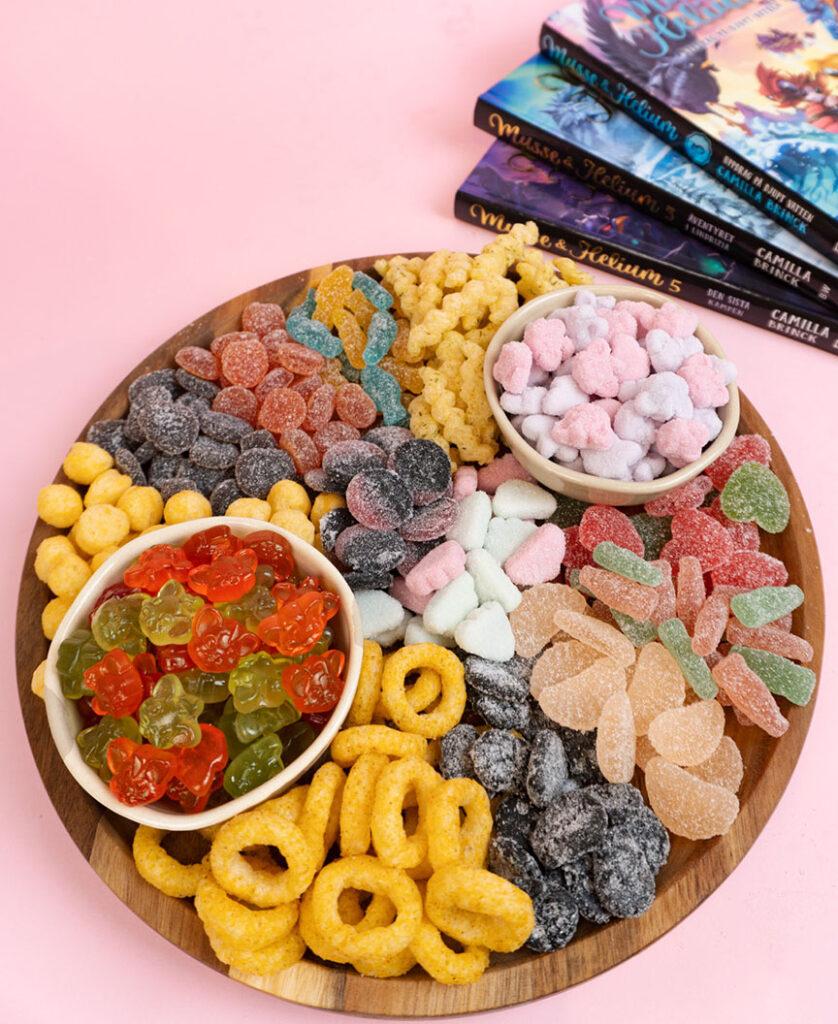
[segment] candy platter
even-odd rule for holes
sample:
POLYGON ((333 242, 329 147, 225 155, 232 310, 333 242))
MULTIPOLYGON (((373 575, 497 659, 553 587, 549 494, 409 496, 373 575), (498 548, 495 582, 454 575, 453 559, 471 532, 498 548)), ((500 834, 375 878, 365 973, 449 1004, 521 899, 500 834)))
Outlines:
MULTIPOLYGON (((523 951, 494 958, 492 967, 473 986, 442 986, 417 971, 400 978, 381 980, 359 976, 353 971, 305 960, 277 975, 262 977, 228 969, 215 958, 196 915, 188 903, 167 898, 138 877, 130 854, 131 825, 89 799, 67 774, 46 729, 43 705, 30 691, 29 681, 47 646, 37 627, 46 591, 30 569, 37 545, 50 530, 41 522, 33 532, 21 586, 18 612, 17 667, 21 703, 32 750, 47 789, 68 832, 105 883, 147 923, 185 952, 238 980, 294 1002, 350 1012, 400 1016, 429 1016, 482 1010, 521 1002, 554 992, 590 977, 636 953, 680 921, 726 878, 746 853, 777 804, 798 758, 815 704, 789 709, 790 728, 779 743, 758 730, 727 725, 743 752, 745 774, 740 793, 742 811, 730 832, 724 837, 697 843, 677 838, 658 879, 657 896, 651 910, 641 918, 616 921, 599 929, 584 924, 567 948, 539 956, 523 951)), ((808 516, 790 468, 761 418, 743 394, 740 433, 759 432, 771 442, 773 467, 789 492, 792 519, 784 533, 764 539, 764 550, 784 560, 792 581, 804 587, 807 601, 794 614, 794 632, 810 642, 816 652, 810 668, 819 671, 824 633, 822 582, 815 542, 808 516)), ((327 265, 275 281, 225 303, 189 325, 144 360, 108 397, 91 420, 122 416, 129 382, 141 374, 170 364, 173 353, 184 345, 206 346, 214 335, 237 330, 242 310, 251 301, 273 301, 291 307, 332 269, 327 265)), ((349 261, 354 269, 370 270, 376 258, 349 261)))

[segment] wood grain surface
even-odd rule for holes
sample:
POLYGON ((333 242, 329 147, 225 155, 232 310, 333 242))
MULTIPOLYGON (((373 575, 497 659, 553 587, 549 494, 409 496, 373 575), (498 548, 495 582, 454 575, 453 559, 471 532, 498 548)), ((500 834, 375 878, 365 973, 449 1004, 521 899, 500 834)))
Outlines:
MULTIPOLYGON (((38 543, 55 531, 39 521, 33 530, 19 592, 16 650, 19 697, 31 748, 46 789, 66 829, 100 878, 142 919, 180 949, 235 980, 293 1002, 367 1016, 417 1017, 467 1013, 521 1003, 555 992, 589 978, 634 955, 677 924, 726 879, 752 845, 780 799, 798 759, 816 703, 786 709, 791 728, 778 742, 754 727, 744 728, 729 714, 727 729, 742 751, 746 771, 740 791, 741 813, 728 835, 702 843, 675 838, 670 857, 658 876, 656 900, 649 912, 639 919, 615 921, 601 928, 583 923, 568 948, 542 956, 525 952, 493 957, 493 964, 480 981, 470 986, 442 986, 417 969, 401 979, 376 980, 358 976, 354 971, 307 960, 277 975, 263 978, 227 968, 215 958, 190 901, 168 898, 138 877, 129 849, 134 826, 105 811, 81 790, 64 767, 50 738, 43 702, 31 694, 30 681, 33 670, 46 655, 48 645, 40 629, 40 614, 50 594, 31 569, 38 543)), ((816 543, 805 505, 787 461, 760 415, 743 394, 740 433, 759 432, 771 442, 773 468, 790 492, 791 522, 780 536, 763 536, 763 550, 782 559, 789 569, 789 582, 803 586, 806 602, 794 612, 793 630, 811 643, 816 653, 811 666, 819 675, 824 639, 823 581, 816 543)), ((232 299, 189 324, 147 357, 106 399, 90 420, 123 416, 127 406, 127 385, 141 373, 173 364, 173 353, 183 345, 207 345, 215 335, 239 329, 241 310, 251 301, 279 301, 289 309, 332 268, 326 265, 283 278, 232 299)), ((345 261, 357 269, 370 269, 376 257, 345 261)))

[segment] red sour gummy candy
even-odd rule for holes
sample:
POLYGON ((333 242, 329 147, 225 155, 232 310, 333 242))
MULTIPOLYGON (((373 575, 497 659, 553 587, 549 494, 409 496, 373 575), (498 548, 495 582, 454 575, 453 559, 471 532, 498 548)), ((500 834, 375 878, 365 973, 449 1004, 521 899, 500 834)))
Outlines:
POLYGON ((205 380, 214 381, 220 377, 220 366, 217 356, 210 350, 196 346, 185 346, 176 352, 174 360, 177 365, 191 374, 205 380))
POLYGON ((302 396, 307 403, 312 395, 324 384, 318 373, 301 379, 291 385, 291 389, 295 391, 302 396))
POLYGON ((767 586, 785 586, 788 580, 788 572, 783 562, 762 552, 746 551, 736 551, 726 563, 713 571, 711 575, 714 587, 718 585, 731 585, 749 590, 767 586))
POLYGON ((719 457, 706 470, 706 474, 710 479, 717 490, 721 491, 732 473, 740 466, 749 461, 756 461, 770 467, 770 446, 767 440, 759 435, 742 435, 736 437, 719 457))
POLYGON ((254 393, 245 387, 237 386, 226 386, 216 396, 212 404, 212 411, 225 413, 245 420, 254 427, 256 423, 259 403, 254 393))
POLYGON ((300 665, 289 665, 283 670, 282 679, 283 688, 289 693, 295 706, 300 712, 313 713, 329 711, 336 705, 342 693, 344 684, 341 675, 344 665, 344 656, 341 651, 329 650, 322 654, 311 656, 300 665))
POLYGON ((317 468, 321 465, 322 457, 315 443, 304 429, 291 429, 280 434, 279 443, 280 448, 286 451, 293 459, 297 471, 301 476, 310 470, 317 468))
POLYGON ((129 655, 119 647, 106 653, 102 659, 84 672, 85 687, 95 693, 90 705, 99 716, 109 715, 115 718, 133 715, 146 695, 142 678, 129 655))
POLYGON ((306 417, 303 423, 303 429, 311 433, 321 429, 330 421, 334 412, 337 389, 332 385, 327 383, 322 385, 308 398, 306 417))
POLYGON ((282 306, 276 303, 250 302, 242 312, 242 325, 243 331, 256 333, 259 337, 275 330, 284 328, 286 323, 286 317, 282 306))
POLYGON ((184 584, 192 567, 192 563, 183 549, 161 544, 140 553, 138 563, 126 569, 123 578, 126 586, 137 588, 155 595, 166 581, 173 579, 184 584))
POLYGON ((277 363, 295 374, 305 376, 311 375, 323 367, 325 360, 322 354, 295 341, 289 341, 282 345, 278 346, 275 358, 277 363))
POLYGON ((218 673, 231 671, 242 657, 256 652, 260 648, 259 638, 245 629, 236 619, 225 619, 218 610, 210 606, 204 606, 193 619, 193 636, 187 646, 188 653, 198 668, 206 672, 218 673))
POLYGON ((244 548, 233 553, 216 555, 210 563, 197 566, 190 571, 187 584, 196 593, 206 597, 213 603, 221 603, 233 601, 250 591, 255 583, 255 571, 258 564, 258 557, 251 548, 244 548))
POLYGON ((580 569, 586 566, 591 566, 595 564, 591 551, 580 543, 578 535, 579 531, 578 525, 564 528, 565 538, 565 551, 562 561, 564 566, 568 569, 580 569))
POLYGON ((711 480, 706 476, 701 475, 687 482, 679 487, 648 502, 644 506, 644 510, 647 514, 657 517, 669 516, 686 509, 696 509, 701 506, 706 496, 713 487, 711 480))
POLYGON ((341 420, 359 429, 363 429, 370 426, 375 422, 377 411, 375 404, 359 385, 352 383, 348 383, 341 386, 337 391, 335 401, 335 411, 341 420))
POLYGON ((734 553, 734 544, 730 533, 715 519, 704 512, 694 509, 687 509, 676 513, 673 517, 671 527, 673 541, 678 547, 681 557, 692 555, 700 560, 702 571, 708 572, 726 563, 734 553))
POLYGON ((282 434, 284 431, 300 427, 306 415, 306 401, 301 395, 289 388, 278 388, 271 391, 266 395, 258 414, 258 425, 276 434, 282 434))
POLYGON ((627 515, 610 506, 594 505, 586 508, 579 525, 578 539, 581 545, 591 551, 602 541, 611 541, 621 547, 628 549, 640 557, 644 556, 645 551, 643 541, 627 515))
POLYGON ((161 750, 149 744, 138 744, 125 736, 114 740, 108 745, 107 756, 108 765, 113 774, 108 787, 123 804, 137 806, 154 802, 164 795, 173 776, 177 759, 175 754, 166 750, 161 750))
POLYGON ((282 367, 277 367, 269 371, 253 392, 258 402, 262 403, 269 392, 278 388, 282 388, 290 386, 294 380, 294 375, 289 371, 282 367))
POLYGON ((237 332, 232 332, 215 337, 210 344, 210 351, 220 359, 224 350, 231 342, 239 340, 258 341, 258 335, 250 331, 241 331, 237 332))
POLYGON ((332 445, 345 441, 359 440, 361 435, 358 429, 351 425, 338 420, 329 423, 315 433, 313 439, 322 456, 332 445))
POLYGON ((268 354, 259 340, 237 339, 226 345, 220 357, 221 370, 230 384, 248 388, 252 388, 259 384, 269 370, 268 354))

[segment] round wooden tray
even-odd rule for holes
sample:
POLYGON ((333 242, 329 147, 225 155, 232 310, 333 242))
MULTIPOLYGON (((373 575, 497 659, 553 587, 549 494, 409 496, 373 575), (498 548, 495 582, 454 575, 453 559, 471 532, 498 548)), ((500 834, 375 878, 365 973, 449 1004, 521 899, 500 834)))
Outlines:
MULTIPOLYGON (((72 838, 98 875, 140 918, 185 952, 234 979, 287 1000, 321 1008, 370 1015, 416 1017, 466 1013, 517 1004, 555 992, 596 975, 636 953, 669 930, 695 908, 731 873, 755 840, 782 795, 797 760, 812 717, 814 700, 805 708, 788 706, 789 730, 778 742, 756 728, 742 728, 729 716, 727 730, 740 746, 746 768, 740 793, 741 813, 728 835, 705 843, 674 839, 670 858, 658 876, 657 897, 650 911, 639 919, 615 921, 599 929, 584 923, 567 949, 540 956, 525 952, 499 957, 478 983, 463 987, 439 985, 417 968, 404 978, 379 980, 358 976, 354 971, 306 960, 279 974, 264 978, 227 968, 215 958, 190 901, 168 898, 142 880, 134 869, 130 846, 134 826, 100 807, 74 781, 59 758, 48 731, 43 702, 30 693, 31 672, 46 655, 47 645, 40 628, 40 613, 50 595, 32 571, 36 546, 54 531, 39 520, 31 537, 19 593, 16 657, 20 701, 32 751, 51 800, 72 838)), ((808 640, 816 651, 811 667, 820 671, 824 633, 823 584, 816 544, 807 511, 789 465, 761 417, 743 394, 740 432, 759 432, 771 442, 773 468, 786 485, 791 501, 791 522, 782 535, 763 537, 763 549, 785 561, 792 581, 804 587, 807 600, 794 614, 794 631, 808 640)), ((208 345, 214 335, 239 329, 241 310, 251 301, 277 301, 290 308, 333 267, 328 265, 284 277, 231 300, 194 321, 149 355, 106 399, 90 420, 123 416, 127 406, 127 386, 137 375, 171 364, 174 352, 183 345, 208 345)), ((377 257, 347 261, 356 269, 369 269, 377 257)))

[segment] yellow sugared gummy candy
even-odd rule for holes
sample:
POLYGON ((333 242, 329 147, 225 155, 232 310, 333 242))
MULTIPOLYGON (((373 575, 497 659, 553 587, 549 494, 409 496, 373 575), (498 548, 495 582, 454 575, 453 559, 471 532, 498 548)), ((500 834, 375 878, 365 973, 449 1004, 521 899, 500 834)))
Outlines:
POLYGON ((46 638, 52 640, 64 616, 72 603, 72 599, 65 597, 55 597, 47 603, 42 612, 41 619, 42 629, 46 638))
POLYGON ((282 509, 273 514, 270 518, 270 523, 288 531, 310 544, 314 542, 315 528, 309 519, 299 510, 291 509, 282 509))
POLYGON ((183 490, 172 495, 165 504, 163 512, 163 518, 167 524, 174 524, 212 516, 212 510, 209 500, 198 492, 190 490, 183 490))
POLYGON ((261 521, 266 522, 270 519, 272 512, 271 505, 266 501, 254 498, 243 497, 235 500, 227 507, 225 515, 230 516, 236 516, 254 519, 261 521))
POLYGON ((75 526, 75 541, 81 550, 92 556, 104 548, 121 544, 130 533, 130 523, 127 514, 113 505, 92 505, 84 511, 75 526))
POLYGON ((156 488, 148 486, 129 486, 120 496, 116 503, 117 507, 126 513, 129 519, 131 531, 142 532, 151 527, 159 524, 163 516, 163 500, 156 488))
POLYGON ((72 600, 78 593, 90 577, 91 573, 89 564, 76 553, 65 553, 49 572, 46 581, 48 587, 56 596, 72 600))
POLYGON ((117 504, 121 495, 131 487, 131 478, 126 474, 122 474, 117 469, 113 468, 105 471, 97 476, 89 486, 84 499, 84 505, 88 507, 98 504, 117 504))
POLYGON ((315 499, 310 511, 310 519, 315 528, 319 530, 319 524, 322 517, 328 512, 338 508, 346 507, 346 503, 344 498, 341 494, 326 492, 321 492, 315 499))
POLYGON ((77 521, 83 510, 83 504, 81 496, 73 487, 63 484, 53 484, 42 487, 38 494, 37 507, 38 515, 43 521, 52 526, 60 528, 69 528, 77 521))
POLYGON ((73 444, 63 462, 63 469, 68 478, 77 483, 88 485, 100 474, 114 465, 113 457, 104 449, 97 445, 85 442, 77 442, 73 444))
POLYGON ((35 574, 40 581, 46 582, 50 572, 65 555, 77 553, 70 539, 64 534, 45 538, 37 547, 34 565, 35 574))
POLYGON ((304 487, 293 480, 283 479, 273 485, 268 495, 267 500, 273 513, 286 509, 291 510, 298 510, 306 517, 311 509, 311 502, 304 487))

